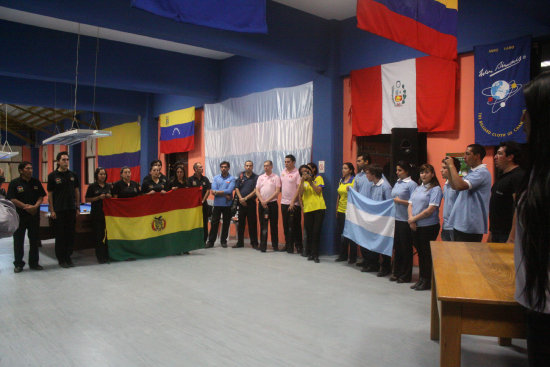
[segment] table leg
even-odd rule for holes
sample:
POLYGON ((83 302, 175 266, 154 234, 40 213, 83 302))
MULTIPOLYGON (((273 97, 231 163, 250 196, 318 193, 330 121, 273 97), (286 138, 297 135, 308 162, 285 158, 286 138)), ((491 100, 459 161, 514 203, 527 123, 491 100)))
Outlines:
POLYGON ((498 340, 498 344, 501 346, 511 346, 512 342, 512 338, 503 337, 499 337, 498 340))
POLYGON ((460 367, 461 361, 461 319, 460 304, 453 302, 449 302, 441 301, 441 318, 440 363, 440 367, 460 367))
POLYGON ((437 294, 436 287, 435 278, 432 273, 432 278, 431 301, 431 315, 430 334, 430 338, 435 341, 439 340, 440 324, 438 308, 437 299, 437 294))

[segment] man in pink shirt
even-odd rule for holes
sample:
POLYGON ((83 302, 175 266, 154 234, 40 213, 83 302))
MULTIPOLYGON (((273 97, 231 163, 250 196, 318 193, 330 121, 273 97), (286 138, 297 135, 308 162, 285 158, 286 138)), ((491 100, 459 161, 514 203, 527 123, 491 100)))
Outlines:
POLYGON ((259 176, 256 185, 256 195, 260 204, 258 210, 261 231, 260 240, 260 248, 261 252, 266 252, 267 241, 268 221, 271 231, 271 238, 273 250, 278 252, 278 205, 277 200, 281 187, 281 181, 279 177, 272 172, 273 166, 272 161, 268 160, 264 162, 264 169, 265 173, 259 176))
POLYGON ((281 205, 281 209, 285 239, 286 244, 285 249, 288 253, 293 253, 295 245, 298 254, 302 253, 303 248, 302 237, 301 212, 301 208, 299 204, 298 194, 298 190, 300 183, 300 175, 298 170, 295 166, 296 158, 290 154, 285 157, 285 169, 281 174, 281 184, 282 188, 281 205))

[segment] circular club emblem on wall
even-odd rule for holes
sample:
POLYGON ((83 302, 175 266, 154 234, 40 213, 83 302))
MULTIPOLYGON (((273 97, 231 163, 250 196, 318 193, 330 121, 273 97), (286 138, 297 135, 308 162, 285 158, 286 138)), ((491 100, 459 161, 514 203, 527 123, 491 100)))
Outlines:
POLYGON ((165 229, 166 227, 166 220, 161 216, 157 217, 154 217, 152 224, 152 229, 155 231, 159 232, 165 229))

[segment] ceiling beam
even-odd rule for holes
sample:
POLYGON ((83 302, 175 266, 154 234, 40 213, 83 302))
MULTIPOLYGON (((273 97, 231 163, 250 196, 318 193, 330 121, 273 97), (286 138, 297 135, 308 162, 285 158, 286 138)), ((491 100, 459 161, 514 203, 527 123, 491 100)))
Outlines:
POLYGON ((35 116, 40 118, 51 123, 55 123, 57 121, 51 120, 49 119, 44 116, 40 115, 40 114, 25 108, 18 106, 19 105, 7 104, 10 106, 14 108, 35 116))

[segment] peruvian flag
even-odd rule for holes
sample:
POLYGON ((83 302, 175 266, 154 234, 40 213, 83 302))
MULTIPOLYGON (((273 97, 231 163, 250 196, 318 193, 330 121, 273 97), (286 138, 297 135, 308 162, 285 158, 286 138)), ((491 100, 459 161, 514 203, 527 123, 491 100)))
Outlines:
POLYGON ((453 130, 455 125, 455 94, 457 66, 456 62, 430 56, 351 71, 352 123, 352 130, 354 136, 363 136, 385 134, 390 134, 393 128, 417 128, 419 132, 432 132, 453 130))

